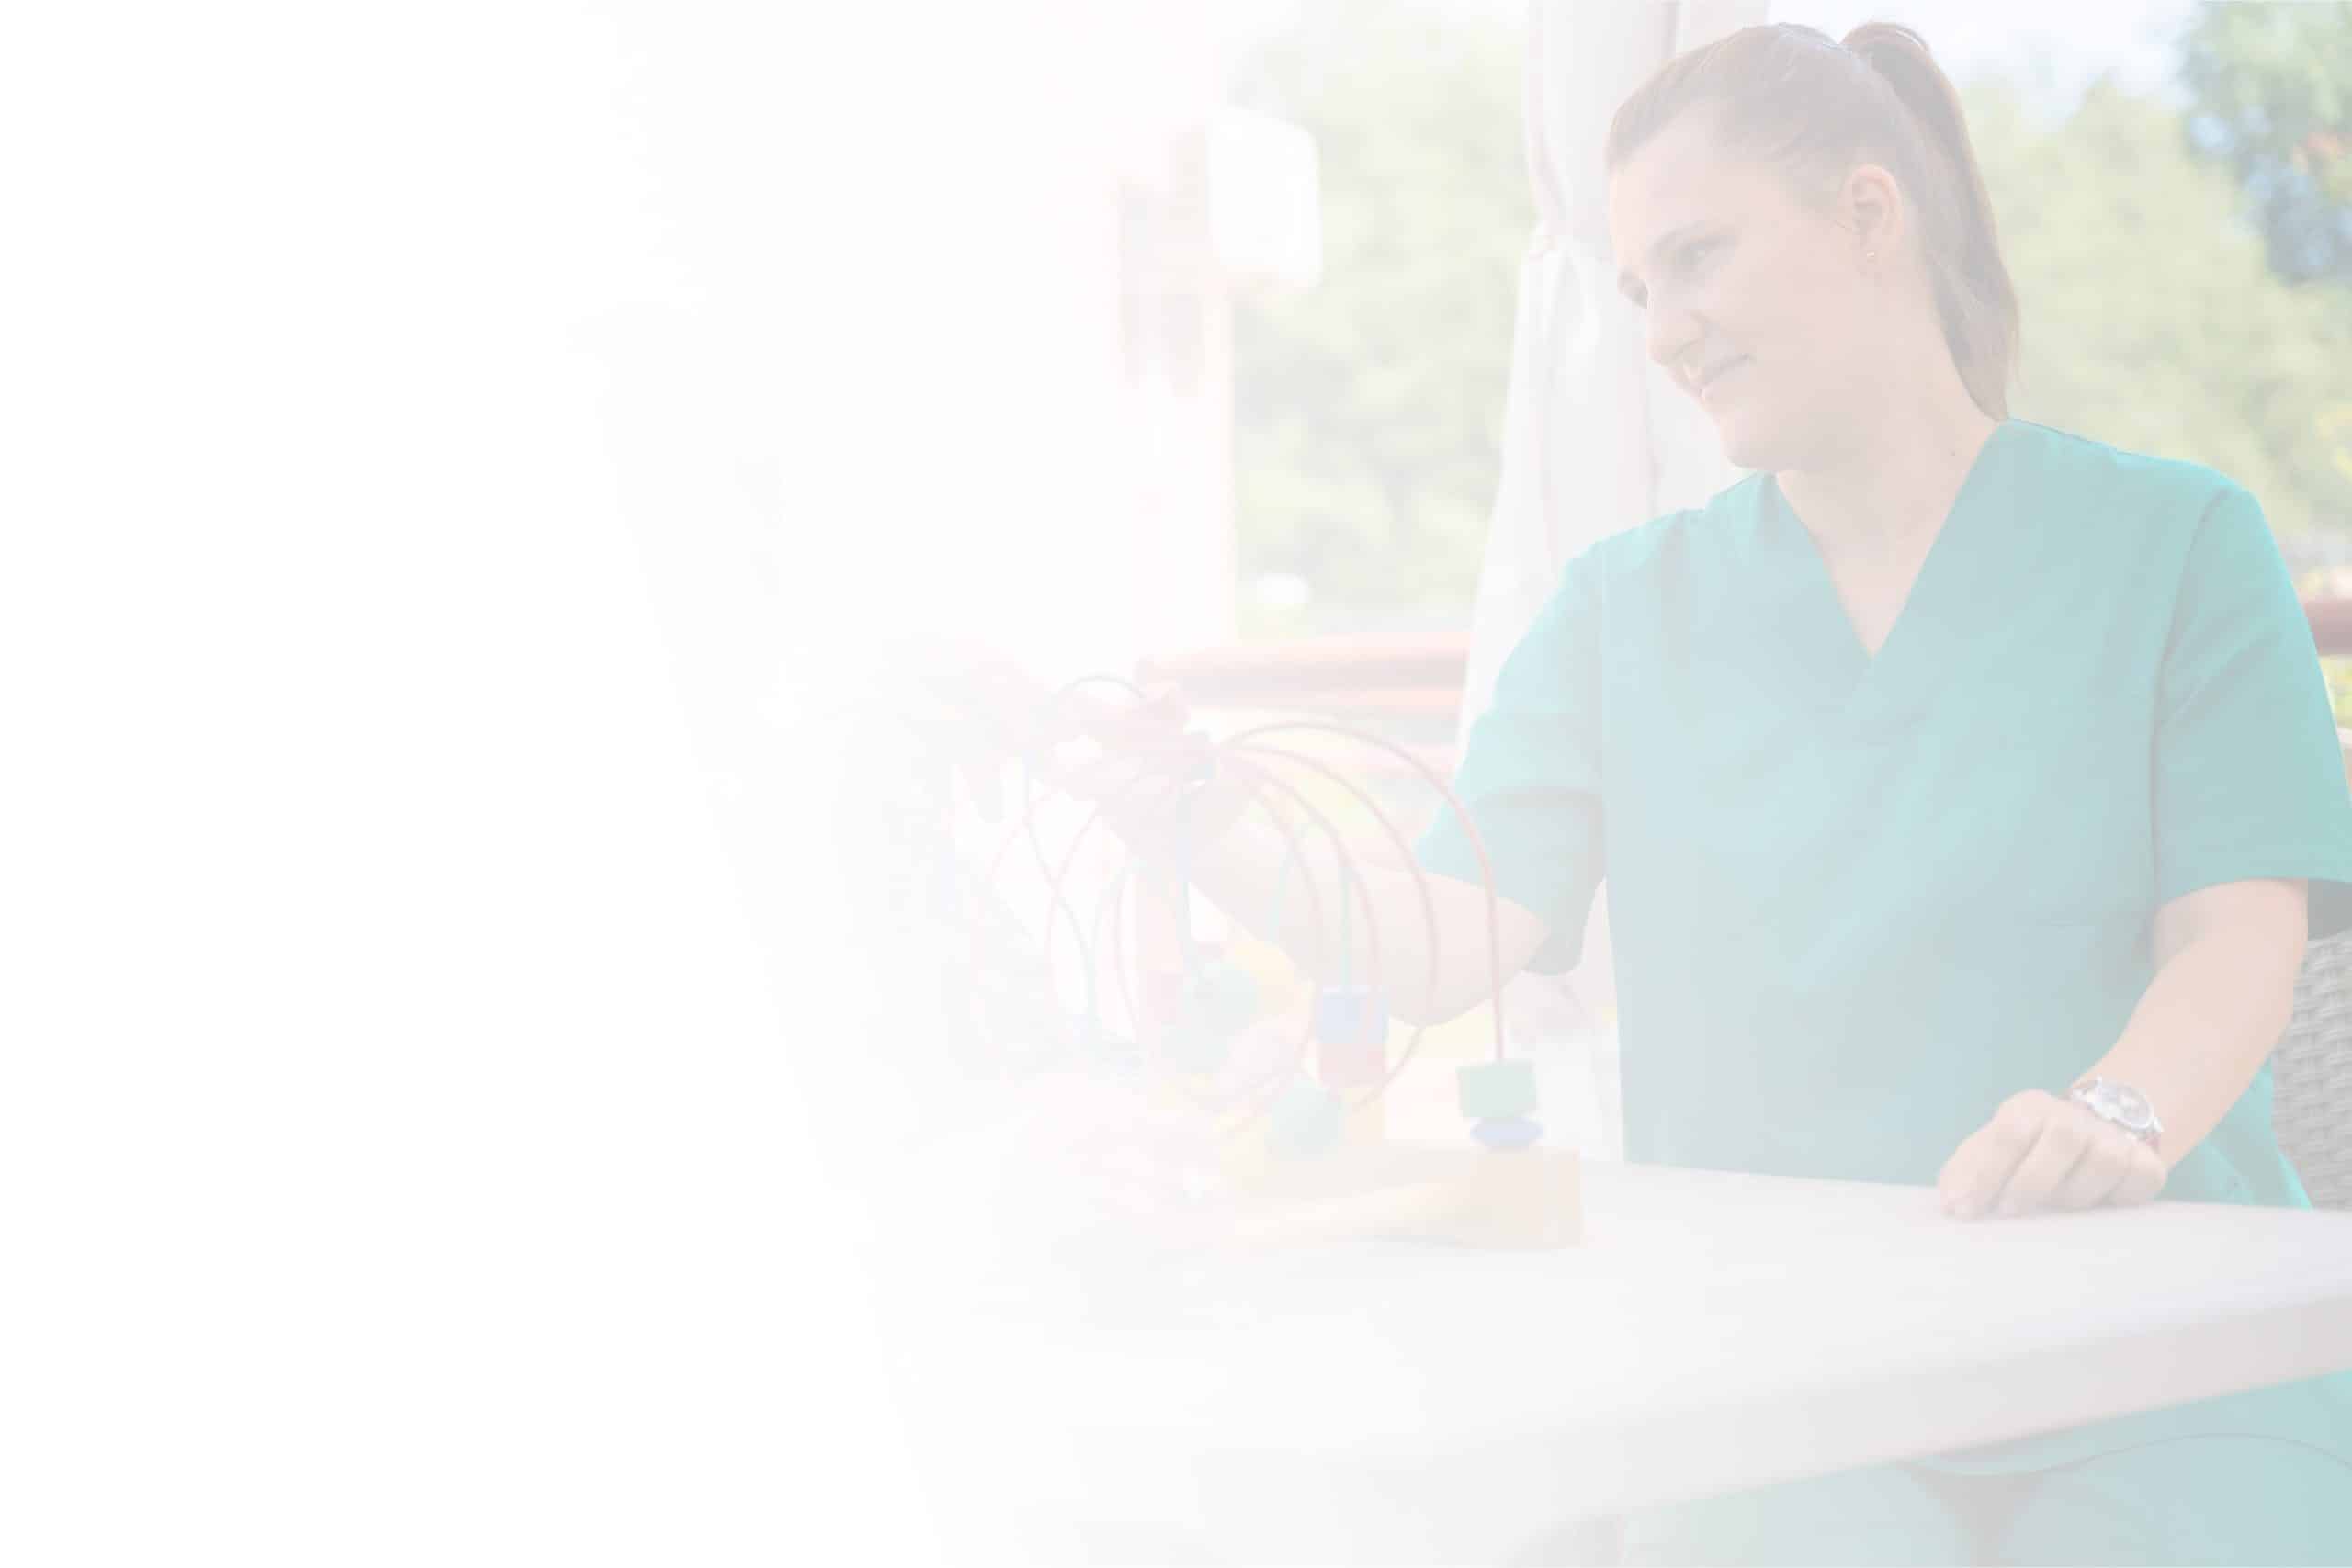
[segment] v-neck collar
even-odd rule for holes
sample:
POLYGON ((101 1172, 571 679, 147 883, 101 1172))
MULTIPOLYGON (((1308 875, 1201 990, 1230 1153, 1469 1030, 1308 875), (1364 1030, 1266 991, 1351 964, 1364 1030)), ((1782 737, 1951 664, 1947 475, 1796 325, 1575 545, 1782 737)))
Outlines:
POLYGON ((1965 637, 1980 630, 1997 600, 2000 553, 1994 547, 2005 520, 2014 514, 2009 449, 2022 431, 2021 421, 2004 419, 1986 434, 1911 583, 1906 598, 1875 654, 1866 651, 1818 547, 1783 497, 1774 474, 1763 472, 1758 489, 1759 544, 1782 582, 1770 615, 1774 632, 1792 648, 1817 699, 1871 728, 1905 716, 1924 704, 1931 678, 1951 668, 1965 637))

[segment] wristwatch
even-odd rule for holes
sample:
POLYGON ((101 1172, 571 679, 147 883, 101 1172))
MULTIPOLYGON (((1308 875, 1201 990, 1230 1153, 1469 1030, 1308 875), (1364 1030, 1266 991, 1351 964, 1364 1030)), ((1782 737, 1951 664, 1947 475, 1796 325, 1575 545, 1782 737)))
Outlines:
POLYGON ((2071 1088, 2068 1098, 2154 1149, 2158 1148, 2163 1126, 2144 1096, 2132 1087, 2095 1076, 2071 1088))

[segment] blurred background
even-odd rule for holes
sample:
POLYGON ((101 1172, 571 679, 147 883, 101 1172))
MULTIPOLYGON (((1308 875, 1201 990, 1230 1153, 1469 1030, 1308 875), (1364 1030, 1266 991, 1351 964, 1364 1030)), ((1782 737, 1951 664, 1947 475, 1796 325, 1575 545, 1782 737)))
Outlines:
MULTIPOLYGON (((932 51, 892 62, 895 94, 929 113, 872 126, 854 159, 812 158, 860 194, 863 247, 839 274, 869 313, 840 321, 834 294, 808 290, 812 338, 837 340, 832 383, 888 409, 888 434, 799 458, 814 499, 796 547, 818 558, 804 621, 826 649, 892 630, 961 631, 1050 675, 1148 667, 1218 703, 1313 691, 1322 708, 1378 721, 1438 762, 1525 602, 1480 607, 1481 579, 1548 580, 1565 538, 1599 537, 1736 479, 1711 453, 1670 451, 1671 408, 1630 426, 1660 476, 1604 497, 1601 517, 1549 520, 1549 543, 1512 563, 1504 457, 1515 322, 1541 239, 1528 158, 1532 17, 1635 59, 1657 47, 1623 33, 1651 28, 1674 46, 1763 16, 1841 33, 1875 17, 1918 28, 1962 89, 2023 310, 2022 359, 2010 412, 2130 449, 2211 464, 2256 493, 2307 595, 2352 588, 2352 6, 2142 4, 2072 9, 2024 4, 1621 4, 1553 12, 1504 0, 1300 0, 1182 7, 1026 0, 989 24, 931 21, 932 51), (844 574, 871 592, 831 592, 844 574)), ((2352 718, 2352 663, 2328 660, 2341 715, 2352 718)), ((1633 309, 1603 289, 1601 331, 1627 331, 1633 309)), ((1605 91, 1565 113, 1606 119, 1605 91)))
MULTIPOLYGON (((989 317, 942 328, 988 366, 951 417, 974 434, 963 524, 925 529, 953 579, 997 592, 945 596, 1012 649, 1057 670, 1295 638, 1463 639, 1497 502, 1520 265, 1535 225, 1522 118, 1530 8, 1503 0, 1283 0, 1200 7, 1032 6, 933 85, 986 117, 947 113, 971 140, 922 154, 975 178, 941 192, 957 270, 989 317), (1007 572, 989 558, 990 542, 1056 573, 1007 572)), ((2012 412, 2128 448, 2211 463, 2257 493, 2301 581, 2314 593, 2342 586, 2352 521, 2352 8, 2343 5, 1860 5, 1792 2, 1765 11, 1837 35, 1871 17, 1917 27, 1962 87, 2022 304, 2025 341, 2012 412)), ((922 613, 953 622, 957 607, 933 600, 922 613)))
MULTIPOLYGON (((2075 9, 2007 2, 1535 5, 1499 0, 1300 0, 1188 7, 1028 4, 995 26, 958 25, 907 87, 955 137, 909 134, 903 150, 918 211, 894 260, 906 283, 870 324, 906 351, 888 386, 897 430, 840 482, 883 526, 863 540, 873 592, 832 609, 833 647, 881 629, 959 630, 1056 678, 1096 670, 1179 681, 1216 731, 1299 715, 1363 726, 1405 749, 1405 758, 1331 739, 1322 750, 1413 828, 1438 804, 1413 763, 1447 774, 1462 722, 1569 547, 1702 499, 1736 478, 1659 389, 1622 367, 1636 313, 1604 288, 1573 370, 1581 400, 1512 429, 1513 356, 1564 342, 1527 333, 1529 299, 1581 215, 1545 220, 1531 171, 1530 93, 1556 150, 1605 121, 1624 87, 1560 72, 1562 48, 1643 62, 1758 18, 1808 23, 1835 37, 1873 17, 1915 27, 1961 88, 2022 309, 2022 360, 2010 413, 2136 451, 2211 464, 2258 496, 2307 601, 2352 595, 2352 6, 2148 3, 2075 9), (1592 515, 1559 516, 1510 472, 1513 452, 1564 449, 1592 515)), ((1578 974, 1562 986, 1519 985, 1514 1016, 1529 1043, 1592 1042, 1596 1088, 1574 1123, 1586 1148, 1609 1148, 1612 1008, 1603 893, 1578 974)), ((1313 798, 1377 848, 1384 836, 1358 800, 1311 782, 1313 798)), ((2352 660, 2327 659, 2340 719, 2352 722, 2352 660)), ((1547 175, 1589 201, 1598 161, 1547 175)), ((1491 1027, 1481 1010, 1455 1026, 1466 1051, 1491 1027)), ((840 549, 841 529, 812 528, 808 547, 840 549)))
MULTIPOLYGON (((1836 37, 1866 18, 1902 21, 1920 30, 1962 89, 2023 310, 2023 354, 2012 413, 2123 447, 2211 464, 2255 491, 2306 588, 2338 587, 2352 538, 2352 6, 2332 4, 2031 7, 1951 4, 1823 5, 1772 4, 1770 20, 1807 22, 1836 37)), ((1335 633, 1459 634, 1467 623, 1498 479, 1519 256, 1534 220, 1522 151, 1521 79, 1527 7, 1409 0, 1271 6, 1227 42, 1224 85, 1229 100, 1295 125, 1313 141, 1319 173, 1321 272, 1309 285, 1236 289, 1232 316, 1236 635, 1251 640, 1335 633)))

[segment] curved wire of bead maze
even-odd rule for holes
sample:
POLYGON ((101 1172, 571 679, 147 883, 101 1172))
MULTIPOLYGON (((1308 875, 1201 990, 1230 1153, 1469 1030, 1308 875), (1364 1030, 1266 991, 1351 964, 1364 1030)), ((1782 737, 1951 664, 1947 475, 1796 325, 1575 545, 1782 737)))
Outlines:
MULTIPOLYGON (((1245 810, 1261 810, 1286 839, 1285 874, 1304 859, 1298 825, 1277 810, 1270 795, 1284 797, 1330 841, 1340 869, 1342 968, 1347 957, 1345 928, 1351 909, 1361 897, 1372 968, 1368 987, 1375 997, 1380 987, 1377 917, 1361 870, 1333 822, 1301 792, 1263 764, 1278 760, 1306 768, 1347 791, 1370 812, 1414 879, 1429 945, 1429 983, 1433 991, 1441 964, 1441 935, 1427 875, 1396 823, 1367 791, 1317 758, 1264 741, 1266 737, 1304 731, 1327 734, 1379 749, 1404 763, 1439 794, 1462 827, 1478 862, 1487 913, 1489 990, 1497 1066, 1508 1060, 1496 899, 1490 860, 1473 818, 1450 785, 1420 759, 1383 737, 1325 720, 1287 719, 1257 726, 1214 743, 1189 730, 1174 744, 1128 744, 1122 754, 1147 766, 1109 796, 1093 804, 1057 866, 1050 864, 1036 833, 1037 767, 1024 769, 1023 818, 991 863, 989 880, 997 882, 1011 845, 1025 838, 1048 882, 1051 908, 1045 940, 1048 975, 1055 931, 1066 920, 1077 943, 1088 997, 1080 1027, 1099 1032, 1098 957, 1104 915, 1114 901, 1120 906, 1110 932, 1115 981, 1128 1018, 1139 1018, 1127 985, 1125 957, 1127 907, 1116 897, 1142 857, 1132 852, 1099 904, 1091 929, 1081 925, 1066 890, 1082 844, 1127 798, 1147 788, 1177 787, 1155 805, 1143 825, 1149 835, 1175 818, 1181 836, 1192 795, 1222 767, 1236 767, 1251 781, 1245 810)), ((1352 1110, 1368 1106, 1385 1093, 1418 1054, 1427 1025, 1417 1023, 1396 1060, 1352 1101, 1352 1110)), ((1315 1021, 1310 1014, 1297 1050, 1261 1082, 1250 1115, 1263 1115, 1272 1102, 1261 1092, 1296 1077, 1315 1039, 1315 1021)), ((1087 685, 1111 685, 1140 703, 1149 700, 1140 689, 1115 675, 1090 675, 1066 684, 1053 697, 1057 711, 1087 685)), ((1316 883, 1306 878, 1317 970, 1326 967, 1329 934, 1316 883)), ((1183 922, 1189 877, 1161 887, 1183 922)), ((1465 1068, 1465 1107, 1472 1097, 1465 1068)))

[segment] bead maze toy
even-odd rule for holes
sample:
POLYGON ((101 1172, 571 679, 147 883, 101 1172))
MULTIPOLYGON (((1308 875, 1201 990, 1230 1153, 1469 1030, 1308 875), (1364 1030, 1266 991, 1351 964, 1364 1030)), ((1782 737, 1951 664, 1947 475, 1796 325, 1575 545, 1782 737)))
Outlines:
MULTIPOLYGON (((1143 1079, 1153 1097, 1216 1118, 1227 1237, 1238 1245, 1278 1245, 1373 1235, 1400 1235, 1489 1247, 1554 1247, 1576 1244, 1581 1233, 1579 1170, 1575 1152, 1543 1144, 1533 1064, 1507 1054, 1492 878, 1475 824, 1445 782, 1418 758, 1385 739, 1342 724, 1300 717, 1260 723, 1214 741, 1194 729, 1114 740, 1074 711, 1093 687, 1110 686, 1142 705, 1147 694, 1117 676, 1090 676, 1060 688, 1035 729, 1012 748, 1023 771, 1019 815, 989 862, 972 907, 1002 909, 1001 883, 1011 851, 1026 842, 1046 886, 1042 950, 1026 971, 1059 989, 1052 954, 1058 939, 1073 945, 1083 994, 1075 1012, 1058 998, 1046 1013, 1063 1021, 1060 1052, 1143 1079), (1388 1137, 1382 1101, 1418 1055, 1427 1026, 1416 1023, 1392 1054, 1376 913, 1362 869, 1332 818, 1284 770, 1304 773, 1362 806, 1416 879, 1427 942, 1430 987, 1438 980, 1441 935, 1427 875, 1392 818, 1363 786, 1290 740, 1322 736, 1383 750, 1405 762, 1457 814, 1479 856, 1486 888, 1493 1058, 1458 1067, 1456 1092, 1468 1134, 1460 1143, 1405 1144, 1388 1137), (1212 952, 1193 931, 1193 803, 1221 776, 1246 787, 1246 807, 1279 829, 1286 849, 1268 940, 1240 939, 1212 952), (1056 745, 1088 739, 1135 768, 1134 776, 1096 800, 1057 857, 1048 855, 1038 827, 1056 745), (1155 854, 1131 849, 1084 919, 1071 898, 1072 872, 1084 844, 1140 825, 1155 854), (1302 889, 1312 946, 1300 964, 1272 944, 1294 885, 1302 889), (1328 911, 1306 857, 1318 838, 1338 867, 1339 908, 1328 911), (1171 964, 1142 952, 1130 923, 1155 927, 1171 964), (1353 925, 1362 921, 1369 973, 1351 974, 1353 925), (1296 1039, 1265 1051, 1269 1028, 1294 1023, 1296 1039), (1103 1004, 1115 994, 1127 1029, 1114 1030, 1103 1004), (1254 1040, 1261 1061, 1237 1046, 1254 1040)), ((1002 943, 1001 918, 984 940, 1002 943)))

